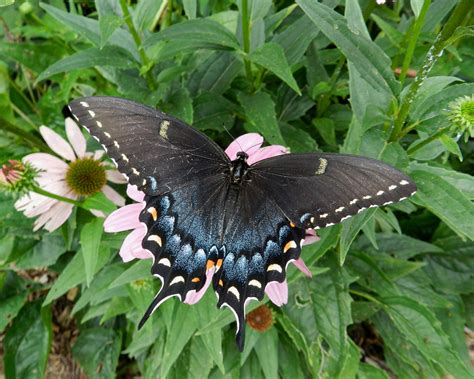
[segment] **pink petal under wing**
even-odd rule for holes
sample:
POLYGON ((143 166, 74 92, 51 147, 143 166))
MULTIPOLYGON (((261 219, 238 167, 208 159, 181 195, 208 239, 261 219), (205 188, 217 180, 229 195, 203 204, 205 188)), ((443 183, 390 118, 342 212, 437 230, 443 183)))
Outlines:
MULTIPOLYGON (((139 257, 140 253, 145 252, 141 245, 141 243, 146 233, 145 227, 142 228, 138 228, 132 231, 124 240, 119 253, 123 261, 127 262, 139 257)), ((148 258, 149 257, 152 258, 146 253, 148 258)))
POLYGON ((231 160, 236 160, 238 152, 242 151, 246 152, 249 156, 255 153, 260 147, 263 143, 263 137, 257 133, 249 133, 241 136, 234 140, 227 148, 225 152, 231 160))
POLYGON ((137 186, 133 185, 128 185, 127 188, 126 193, 127 191, 127 196, 137 202, 143 202, 145 195, 144 193, 138 190, 137 186))
POLYGON ((304 245, 308 245, 316 242, 320 240, 320 237, 316 235, 316 233, 314 229, 307 229, 305 238, 303 246, 304 245))
POLYGON ((250 165, 255 163, 261 160, 267 159, 275 156, 282 155, 288 153, 288 151, 284 146, 276 145, 271 145, 273 146, 268 146, 260 149, 251 155, 250 154, 247 163, 250 165))
POLYGON ((68 117, 65 121, 65 126, 67 137, 75 152, 78 158, 83 158, 86 151, 86 141, 79 127, 72 119, 68 117))
POLYGON ((203 287, 198 291, 192 290, 187 293, 184 302, 191 305, 196 303, 200 301, 211 283, 215 268, 213 268, 206 271, 206 281, 203 287))
POLYGON ((119 232, 138 228, 142 226, 139 220, 139 215, 142 209, 142 204, 130 204, 120 208, 110 214, 106 219, 104 223, 104 230, 110 233, 115 232, 119 232))
POLYGON ((300 258, 292 263, 307 276, 310 277, 312 277, 312 273, 311 272, 305 264, 303 260, 300 258))
POLYGON ((49 147, 57 154, 65 159, 71 161, 75 161, 76 157, 70 144, 62 137, 57 133, 51 129, 45 126, 41 126, 39 130, 43 138, 49 147))
POLYGON ((111 187, 109 185, 105 185, 102 189, 102 191, 106 197, 110 200, 115 204, 119 206, 124 206, 125 204, 125 199, 116 191, 111 187))
POLYGON ((271 301, 276 305, 281 306, 287 303, 288 299, 288 286, 286 280, 280 283, 278 282, 271 282, 266 285, 265 291, 271 301))

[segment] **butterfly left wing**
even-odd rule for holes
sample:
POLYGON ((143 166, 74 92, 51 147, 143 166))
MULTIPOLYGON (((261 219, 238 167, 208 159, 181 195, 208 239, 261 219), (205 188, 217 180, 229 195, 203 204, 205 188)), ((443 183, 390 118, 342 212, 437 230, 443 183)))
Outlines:
POLYGON ((260 161, 250 167, 250 175, 255 186, 261 188, 266 194, 289 220, 300 227, 317 229, 330 226, 342 221, 369 208, 387 205, 403 200, 412 195, 416 192, 416 186, 410 178, 395 168, 381 161, 352 155, 321 153, 304 153, 283 155, 260 161))
POLYGON ((148 194, 157 195, 206 177, 211 177, 227 170, 230 161, 218 145, 202 133, 180 121, 156 109, 127 100, 113 97, 87 97, 73 100, 69 105, 70 112, 80 124, 85 127, 94 138, 100 142, 121 173, 125 175, 129 182, 148 194))

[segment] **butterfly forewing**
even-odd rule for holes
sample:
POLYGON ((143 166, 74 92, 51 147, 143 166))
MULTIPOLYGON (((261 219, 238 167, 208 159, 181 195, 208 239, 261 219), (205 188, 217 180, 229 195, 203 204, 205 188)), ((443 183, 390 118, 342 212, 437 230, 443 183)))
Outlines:
POLYGON ((128 179, 130 183, 136 185, 146 193, 157 194, 165 192, 198 178, 213 176, 227 169, 229 160, 218 145, 201 133, 178 120, 155 109, 126 100, 112 97, 87 97, 72 101, 69 106, 72 114, 80 124, 84 126, 102 145, 110 158, 114 161, 118 168, 128 179))
POLYGON ((307 153, 284 155, 261 161, 251 166, 251 175, 254 186, 260 188, 281 210, 292 222, 301 227, 318 229, 336 224, 368 208, 391 204, 405 199, 415 193, 416 187, 410 178, 391 166, 379 161, 367 158, 340 154, 307 153))

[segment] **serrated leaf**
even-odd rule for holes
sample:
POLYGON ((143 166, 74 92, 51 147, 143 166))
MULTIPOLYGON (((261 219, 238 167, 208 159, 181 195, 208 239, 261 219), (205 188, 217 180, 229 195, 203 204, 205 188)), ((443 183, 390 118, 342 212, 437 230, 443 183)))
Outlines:
POLYGON ((248 123, 245 128, 249 131, 257 132, 262 134, 266 141, 273 144, 285 145, 276 117, 275 109, 275 105, 270 95, 264 92, 258 92, 251 95, 240 92, 238 95, 238 99, 245 111, 248 123))
POLYGON ((87 287, 91 282, 96 269, 98 258, 100 243, 102 237, 103 231, 103 224, 104 220, 101 218, 95 218, 94 220, 84 225, 81 231, 80 240, 82 255, 83 256, 87 287))
POLYGON ((176 44, 186 41, 186 47, 196 49, 202 48, 213 49, 228 49, 237 50, 240 48, 236 37, 226 28, 214 20, 201 18, 185 21, 171 26, 157 33, 152 34, 145 42, 144 46, 149 49, 161 41, 172 41, 176 44))
POLYGON ((78 69, 91 68, 97 66, 110 66, 124 68, 128 68, 132 67, 136 64, 130 54, 125 50, 121 48, 112 46, 106 46, 101 50, 97 48, 92 48, 80 51, 56 62, 50 66, 37 77, 37 82, 41 81, 59 73, 67 72, 78 69))
POLYGON ((4 362, 5 376, 8 378, 43 378, 51 345, 52 335, 51 307, 41 308, 41 298, 26 305, 15 319, 11 327, 5 335, 4 342, 4 362))
POLYGON ((386 93, 398 94, 400 85, 396 80, 391 68, 391 63, 389 59, 380 47, 360 34, 357 29, 351 30, 343 16, 323 4, 310 0, 297 0, 297 2, 303 10, 320 30, 342 51, 349 61, 356 65, 362 77, 377 90, 386 93))
POLYGON ((250 54, 249 59, 253 62, 260 65, 273 73, 287 84, 291 88, 301 96, 301 92, 294 78, 282 47, 278 43, 270 42, 264 44, 250 54))

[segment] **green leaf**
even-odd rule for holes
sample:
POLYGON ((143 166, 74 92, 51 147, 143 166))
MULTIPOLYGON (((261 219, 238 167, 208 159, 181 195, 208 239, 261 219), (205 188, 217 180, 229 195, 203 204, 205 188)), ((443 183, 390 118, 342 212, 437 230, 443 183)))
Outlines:
POLYGON ((366 223, 375 215, 376 209, 370 209, 362 214, 356 215, 349 220, 343 222, 342 227, 340 240, 339 247, 339 264, 342 266, 352 243, 366 223))
POLYGON ((251 95, 240 92, 238 95, 238 99, 243 108, 244 108, 248 123, 246 125, 246 129, 250 132, 257 132, 263 135, 266 141, 272 144, 286 145, 282 136, 277 122, 275 110, 275 105, 270 95, 264 92, 258 92, 251 95))
POLYGON ((116 205, 101 192, 95 194, 86 198, 82 204, 81 202, 81 207, 90 210, 97 210, 102 211, 108 214, 116 210, 116 205))
POLYGON ((237 106, 222 96, 206 92, 205 92, 194 99, 194 121, 193 126, 201 130, 214 130, 221 131, 225 128, 229 129, 233 127, 234 123, 234 113, 237 107, 237 106))
POLYGON ((189 20, 190 19, 196 19, 197 9, 198 3, 197 5, 197 0, 183 0, 183 6, 185 13, 189 20))
POLYGON ((189 91, 185 88, 181 88, 172 94, 167 98, 167 102, 161 105, 161 109, 165 112, 189 124, 193 124, 193 107, 192 100, 190 96, 189 91))
MULTIPOLYGON (((48 304, 65 293, 70 289, 84 282, 85 276, 84 259, 80 251, 74 254, 74 256, 68 264, 63 270, 48 293, 44 301, 43 306, 48 304)), ((109 254, 110 252, 108 247, 102 247, 98 256, 98 260, 96 266, 96 271, 103 267, 109 258, 109 254)))
POLYGON ((468 368, 466 364, 456 353, 453 349, 447 336, 441 328, 441 323, 429 309, 415 301, 404 297, 383 298, 382 300, 386 307, 386 311, 392 321, 400 332, 426 357, 439 365, 443 368, 445 373, 449 373, 455 377, 465 378, 472 376, 472 371, 468 368))
POLYGON ((412 9, 414 13, 416 18, 418 18, 422 7, 425 0, 410 0, 410 4, 412 9))
POLYGON ((52 340, 52 319, 50 307, 41 308, 41 298, 26 305, 15 319, 11 327, 7 332, 4 339, 4 352, 5 376, 8 378, 43 378, 45 371, 52 340))
MULTIPOLYGON (((192 338, 190 346, 189 363, 189 367, 183 367, 183 369, 187 371, 184 372, 188 379, 195 379, 208 378, 211 370, 214 365, 214 362, 211 355, 207 354, 203 354, 205 347, 203 342, 201 338, 192 338)), ((177 362, 177 367, 181 366, 181 362, 177 362)))
POLYGON ((161 41, 173 41, 174 44, 178 45, 182 42, 186 42, 186 47, 196 49, 202 48, 211 49, 228 49, 239 50, 239 44, 235 36, 226 28, 217 22, 210 19, 204 19, 200 18, 186 21, 175 24, 157 33, 153 33, 145 42, 144 47, 149 48, 155 45, 161 41))
POLYGON ((106 0, 96 0, 96 6, 99 17, 100 38, 100 48, 103 48, 117 28, 123 25, 124 21, 123 17, 119 17, 119 13, 121 15, 120 8, 117 2, 113 5, 113 3, 106 0))
POLYGON ((179 304, 175 311, 172 324, 168 334, 166 344, 164 348, 164 355, 168 358, 162 362, 160 370, 160 377, 164 378, 168 376, 169 371, 179 357, 184 347, 192 337, 197 328, 197 324, 193 314, 190 315, 190 310, 189 306, 179 304))
POLYGON ((27 300, 27 293, 22 293, 24 294, 19 294, 10 296, 5 298, 2 297, 0 304, 0 333, 2 333, 7 325, 14 319, 27 300))
POLYGON ((309 152, 317 150, 317 144, 316 142, 309 133, 302 129, 295 127, 288 123, 280 122, 280 129, 287 146, 289 147, 292 153, 301 152, 309 152))
POLYGON ((278 334, 275 328, 270 328, 270 329, 261 334, 254 348, 260 362, 260 365, 264 373, 265 378, 269 379, 278 378, 278 334))
POLYGON ((446 149, 446 150, 452 154, 456 155, 461 162, 463 159, 462 153, 458 144, 455 139, 445 134, 444 134, 439 137, 440 141, 446 149))
POLYGON ((3 7, 11 5, 15 3, 15 0, 0 0, 0 7, 3 7))
POLYGON ((389 59, 380 47, 360 34, 358 29, 352 30, 348 25, 344 17, 323 4, 310 0, 297 0, 297 2, 303 10, 312 20, 317 27, 340 49, 350 62, 356 65, 362 77, 372 86, 378 91, 385 93, 393 93, 395 94, 399 92, 399 83, 397 82, 391 69, 391 63, 389 59))
POLYGON ((53 233, 51 234, 45 234, 39 242, 30 250, 19 258, 16 262, 17 267, 23 269, 27 269, 50 266, 54 264, 62 254, 66 253, 66 248, 64 245, 64 239, 57 233, 53 233))
POLYGON ((110 66, 124 68, 129 68, 135 66, 133 58, 127 51, 121 48, 112 46, 106 46, 101 50, 97 48, 92 48, 80 51, 56 62, 50 66, 37 77, 37 82, 41 81, 59 73, 67 72, 78 69, 83 69, 98 66, 110 66))
POLYGON ((132 263, 134 264, 129 264, 129 266, 123 273, 116 277, 114 281, 110 284, 110 288, 118 287, 136 280, 148 278, 150 275, 151 261, 146 259, 142 259, 144 260, 139 260, 132 263))
POLYGON ((121 335, 113 329, 103 328, 93 328, 82 330, 77 339, 72 349, 73 356, 79 363, 89 378, 108 378, 115 377, 117 364, 121 349, 121 335))
POLYGON ((390 379, 390 378, 387 373, 387 372, 380 368, 369 364, 364 363, 360 363, 359 368, 359 370, 357 374, 357 379, 390 379))
POLYGON ((425 171, 413 170, 411 176, 417 185, 418 189, 417 193, 413 199, 414 202, 425 207, 437 216, 459 235, 474 240, 474 204, 461 192, 455 187, 442 178, 425 171))
MULTIPOLYGON (((43 3, 39 3, 40 7, 46 11, 51 16, 61 23, 70 30, 77 32, 90 41, 97 47, 101 45, 101 38, 99 22, 90 18, 85 17, 66 12, 50 5, 43 3)), ((123 48, 133 55, 136 61, 139 61, 139 55, 135 44, 129 32, 121 28, 117 28, 108 41, 110 45, 115 45, 123 48)))
POLYGON ((87 287, 91 282, 96 269, 98 259, 99 249, 103 231, 103 224, 104 220, 101 218, 95 218, 94 220, 88 223, 82 228, 80 237, 80 241, 85 270, 87 287))
POLYGON ((291 88, 301 96, 301 92, 293 76, 285 55, 283 48, 278 44, 273 42, 269 42, 264 44, 250 54, 249 59, 253 62, 260 65, 273 73, 287 84, 291 88))

